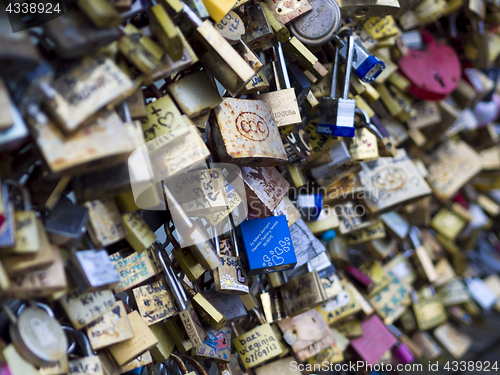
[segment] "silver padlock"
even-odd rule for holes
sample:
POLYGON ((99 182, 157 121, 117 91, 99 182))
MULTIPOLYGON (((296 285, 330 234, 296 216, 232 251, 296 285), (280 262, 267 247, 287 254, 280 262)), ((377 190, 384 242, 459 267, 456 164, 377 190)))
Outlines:
POLYGON ((16 348, 27 360, 40 367, 51 364, 62 358, 65 354, 68 346, 66 336, 59 322, 56 320, 52 311, 47 305, 40 303, 33 304, 29 307, 25 304, 20 307, 16 316, 9 306, 3 300, 2 307, 10 322, 9 331, 12 342, 16 348))
POLYGON ((342 97, 336 99, 336 91, 339 61, 339 46, 336 47, 334 56, 335 60, 333 65, 332 82, 330 97, 321 98, 320 103, 321 104, 319 117, 319 121, 316 128, 318 134, 331 136, 354 137, 355 133, 354 122, 354 116, 356 103, 354 99, 348 99, 351 71, 354 52, 354 37, 350 32, 347 45, 348 52, 345 73, 345 78, 342 97))

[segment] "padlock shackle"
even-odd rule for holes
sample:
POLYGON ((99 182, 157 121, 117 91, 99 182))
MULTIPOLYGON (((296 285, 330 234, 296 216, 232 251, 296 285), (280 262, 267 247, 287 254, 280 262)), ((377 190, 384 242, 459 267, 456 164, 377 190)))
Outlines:
POLYGON ((278 64, 279 62, 281 72, 284 80, 285 86, 286 89, 290 89, 291 87, 290 79, 289 78, 284 55, 282 47, 282 45, 280 42, 276 41, 277 46, 277 50, 278 64))
POLYGON ((196 27, 197 27, 201 26, 203 22, 189 6, 185 3, 183 3, 183 7, 182 12, 185 17, 196 27))
POLYGON ((196 370, 198 373, 198 375, 208 375, 208 373, 206 370, 200 363, 190 356, 183 355, 183 359, 188 361, 196 370))
POLYGON ((347 58, 346 62, 345 77, 342 98, 346 100, 348 99, 349 92, 350 86, 350 79, 351 75, 353 58, 354 54, 354 38, 352 34, 353 33, 348 37, 348 41, 346 54, 347 58))
POLYGON ((339 53, 340 48, 339 46, 335 46, 334 57, 333 56, 332 67, 332 77, 331 86, 330 97, 333 99, 337 98, 336 97, 336 92, 338 81, 339 59, 340 58, 339 53))
POLYGON ((171 353, 168 359, 171 359, 175 364, 183 375, 188 373, 188 370, 186 366, 182 360, 181 359, 181 358, 172 353, 171 353))
POLYGON ((158 247, 157 251, 158 259, 163 269, 163 272, 168 285, 171 289, 174 297, 177 303, 180 310, 183 311, 187 309, 187 297, 184 290, 180 284, 179 280, 175 276, 172 270, 172 266, 168 254, 166 254, 168 259, 167 261, 162 254, 166 251, 158 247))

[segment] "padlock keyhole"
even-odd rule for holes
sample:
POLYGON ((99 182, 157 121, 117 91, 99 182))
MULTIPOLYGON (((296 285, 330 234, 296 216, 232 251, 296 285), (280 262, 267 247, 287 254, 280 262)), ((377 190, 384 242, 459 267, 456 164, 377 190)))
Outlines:
POLYGON ((445 87, 445 83, 444 83, 442 75, 439 73, 435 73, 434 75, 434 79, 443 87, 445 87))

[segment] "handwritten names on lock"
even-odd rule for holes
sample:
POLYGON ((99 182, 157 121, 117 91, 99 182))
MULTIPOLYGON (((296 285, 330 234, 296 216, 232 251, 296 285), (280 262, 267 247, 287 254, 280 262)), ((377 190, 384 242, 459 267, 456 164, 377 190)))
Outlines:
POLYGON ((84 357, 70 361, 68 362, 69 370, 69 374, 90 375, 104 375, 103 368, 102 370, 102 365, 98 356, 91 356, 87 357, 84 357))
POLYGON ((94 58, 96 59, 87 59, 74 69, 54 81, 55 95, 48 103, 49 108, 68 131, 72 131, 99 109, 119 98, 124 95, 129 91, 133 89, 133 83, 123 71, 110 59, 94 58))
POLYGON ((39 237, 35 211, 18 211, 15 213, 16 231, 15 237, 16 239, 16 245, 12 251, 17 254, 24 253, 29 253, 36 252, 39 248, 39 237))
POLYGON ((386 236, 386 232, 385 227, 381 221, 377 221, 375 224, 356 232, 348 234, 346 237, 346 241, 348 245, 352 245, 367 242, 371 240, 385 238, 386 236))
POLYGON ((153 283, 133 289, 133 293, 136 300, 139 312, 141 316, 148 325, 151 325, 173 316, 177 311, 173 297, 170 291, 167 287, 163 279, 161 279, 153 283))
POLYGON ((278 341, 272 328, 268 322, 251 330, 231 340, 239 354, 243 364, 246 369, 254 367, 264 362, 281 354, 282 350, 278 343, 278 341))
POLYGON ((62 306, 69 318, 71 322, 76 329, 81 329, 99 318, 115 306, 115 299, 113 293, 109 290, 105 290, 87 293, 81 293, 76 289, 63 296, 60 300, 62 306))
POLYGON ((214 169, 195 170, 177 175, 170 179, 165 181, 167 187, 172 193, 185 212, 194 215, 226 210, 227 206, 224 181, 221 169, 214 168, 214 169))
POLYGON ((137 285, 159 273, 159 271, 150 252, 147 250, 139 253, 133 253, 125 257, 119 252, 113 254, 109 256, 115 269, 118 273, 120 277, 120 281, 113 289, 115 293, 127 290, 137 285))
POLYGON ((377 40, 385 38, 396 35, 400 32, 399 31, 392 15, 390 15, 383 17, 375 17, 369 18, 363 22, 363 26, 373 38, 377 40))
POLYGON ((366 161, 370 160, 375 159, 379 156, 378 150, 377 139, 375 135, 365 128, 355 129, 355 134, 349 147, 349 152, 351 155, 353 161, 366 161))
POLYGON ((322 315, 328 324, 330 325, 348 316, 356 313, 362 309, 359 303, 356 299, 352 290, 354 287, 348 282, 344 280, 340 280, 342 288, 342 292, 341 292, 317 308, 317 309, 322 315))
POLYGON ((117 301, 115 306, 109 311, 88 326, 87 330, 87 334, 93 350, 98 350, 103 348, 129 339, 133 337, 132 330, 127 315, 123 301, 117 301))
POLYGON ((85 203, 84 206, 88 208, 91 226, 91 230, 89 231, 94 243, 98 244, 98 246, 107 246, 124 238, 126 234, 124 226, 117 207, 113 200, 109 198, 90 201, 85 203))
POLYGON ((145 141, 148 142, 158 137, 168 134, 169 132, 183 128, 185 125, 180 112, 169 95, 165 95, 150 103, 146 106, 147 118, 142 121, 142 127, 144 134, 145 141))
POLYGON ((307 135, 309 138, 313 152, 312 161, 317 157, 321 156, 323 152, 328 150, 336 141, 337 143, 337 138, 329 136, 321 135, 317 134, 316 129, 316 125, 310 122, 305 128, 307 135))

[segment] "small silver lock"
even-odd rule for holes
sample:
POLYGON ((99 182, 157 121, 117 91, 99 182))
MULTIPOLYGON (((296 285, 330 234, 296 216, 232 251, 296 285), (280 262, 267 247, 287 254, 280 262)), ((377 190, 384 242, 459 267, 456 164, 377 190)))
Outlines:
POLYGON ((40 303, 33 304, 29 307, 25 304, 21 306, 16 317, 16 315, 4 301, 2 307, 10 322, 9 332, 13 343, 20 353, 28 360, 39 367, 52 364, 62 358, 65 354, 68 346, 66 336, 59 322, 55 319, 52 311, 47 305, 40 303))
POLYGON ((339 46, 336 47, 334 57, 334 63, 332 77, 332 85, 330 97, 321 98, 320 103, 321 104, 318 124, 316 130, 318 134, 331 136, 354 137, 355 133, 354 122, 355 107, 356 105, 355 99, 348 99, 351 70, 354 52, 354 36, 347 30, 349 34, 347 45, 347 57, 345 73, 345 77, 342 98, 336 98, 336 90, 339 61, 339 46))

